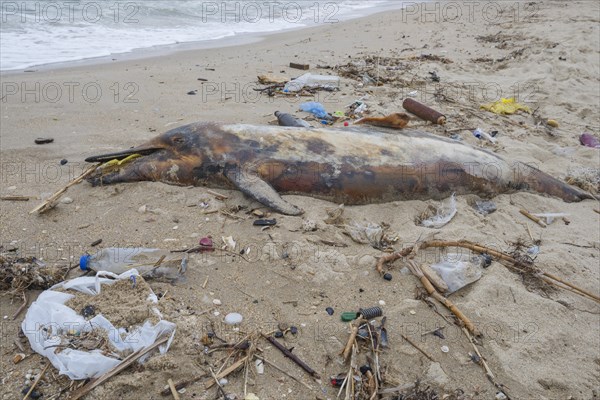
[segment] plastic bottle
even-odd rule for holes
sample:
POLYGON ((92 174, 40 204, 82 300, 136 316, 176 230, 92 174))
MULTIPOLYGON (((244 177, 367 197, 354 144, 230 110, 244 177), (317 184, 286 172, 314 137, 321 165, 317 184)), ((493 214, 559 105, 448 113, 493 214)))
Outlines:
POLYGON ((277 110, 274 114, 277 118, 280 126, 305 127, 312 127, 306 121, 296 118, 292 115, 287 113, 282 113, 277 110))
POLYGON ((300 109, 303 111, 312 113, 313 114, 319 118, 332 119, 332 118, 326 111, 324 107, 321 103, 315 102, 305 102, 300 105, 300 109))
POLYGON ((181 253, 172 253, 167 250, 142 248, 106 248, 94 254, 85 254, 80 257, 80 269, 85 271, 89 270, 98 271, 108 271, 116 274, 120 274, 134 268, 143 276, 152 278, 163 277, 170 279, 175 279, 180 277, 185 273, 187 266, 187 258, 181 253))
POLYGON ((494 144, 497 142, 496 139, 481 129, 479 128, 478 128, 473 131, 473 135, 478 139, 483 140, 481 139, 485 139, 494 144))

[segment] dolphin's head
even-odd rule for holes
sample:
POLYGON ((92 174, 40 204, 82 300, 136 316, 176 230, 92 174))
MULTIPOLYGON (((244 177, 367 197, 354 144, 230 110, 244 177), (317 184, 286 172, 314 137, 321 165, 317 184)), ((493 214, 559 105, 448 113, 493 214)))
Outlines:
POLYGON ((139 146, 121 151, 88 157, 84 161, 103 163, 88 180, 94 185, 141 181, 160 181, 182 185, 190 185, 195 183, 194 179, 201 178, 197 171, 206 161, 206 153, 207 143, 206 130, 211 128, 203 124, 193 124, 176 128, 154 138, 139 146))

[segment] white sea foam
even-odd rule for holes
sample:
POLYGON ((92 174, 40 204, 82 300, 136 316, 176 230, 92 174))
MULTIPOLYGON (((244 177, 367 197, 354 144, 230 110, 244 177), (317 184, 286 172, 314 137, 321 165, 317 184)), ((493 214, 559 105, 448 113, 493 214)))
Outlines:
POLYGON ((333 23, 377 11, 383 7, 390 7, 395 3, 388 0, 370 1, 345 0, 327 1, 298 1, 294 2, 278 1, 222 0, 213 2, 204 0, 149 0, 127 1, 80 0, 76 2, 39 0, 35 1, 0 1, 1 15, 0 40, 0 70, 17 70, 43 64, 72 61, 129 52, 135 49, 142 49, 156 46, 212 40, 248 33, 272 32, 318 24, 333 23))

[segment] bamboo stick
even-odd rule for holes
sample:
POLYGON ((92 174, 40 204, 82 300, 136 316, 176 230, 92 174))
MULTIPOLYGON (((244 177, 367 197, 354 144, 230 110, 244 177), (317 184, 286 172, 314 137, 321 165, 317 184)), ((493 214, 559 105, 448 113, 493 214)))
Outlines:
POLYGON ((41 204, 29 212, 30 215, 36 212, 40 213, 40 214, 52 208, 57 200, 72 186, 79 183, 94 172, 98 166, 98 165, 91 166, 80 175, 65 186, 61 189, 56 192, 45 201, 41 204))

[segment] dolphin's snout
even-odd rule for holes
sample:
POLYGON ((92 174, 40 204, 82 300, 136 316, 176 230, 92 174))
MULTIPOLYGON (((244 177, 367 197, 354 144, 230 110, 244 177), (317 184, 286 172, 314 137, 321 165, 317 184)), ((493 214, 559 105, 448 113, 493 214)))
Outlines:
POLYGON ((130 148, 132 149, 117 152, 98 155, 89 157, 84 160, 87 162, 105 162, 113 160, 121 160, 135 154, 138 154, 144 156, 149 155, 157 151, 162 150, 162 148, 156 147, 149 147, 147 148, 130 148))

